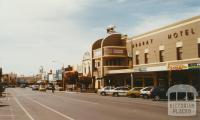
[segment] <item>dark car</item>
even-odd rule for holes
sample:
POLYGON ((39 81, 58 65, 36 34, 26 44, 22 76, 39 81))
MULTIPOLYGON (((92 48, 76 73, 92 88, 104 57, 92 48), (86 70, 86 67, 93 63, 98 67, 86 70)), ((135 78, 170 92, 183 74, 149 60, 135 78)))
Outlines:
POLYGON ((2 94, 5 90, 5 84, 4 86, 1 82, 0 84, 0 96, 2 96, 2 94))
POLYGON ((26 88, 26 84, 22 84, 21 83, 20 88, 26 88))
POLYGON ((154 99, 153 100, 157 101, 161 99, 167 99, 166 93, 167 93, 168 88, 166 87, 153 87, 153 88, 150 92, 150 97, 154 99))
POLYGON ((47 90, 52 90, 53 86, 53 84, 48 84, 47 86, 47 90))

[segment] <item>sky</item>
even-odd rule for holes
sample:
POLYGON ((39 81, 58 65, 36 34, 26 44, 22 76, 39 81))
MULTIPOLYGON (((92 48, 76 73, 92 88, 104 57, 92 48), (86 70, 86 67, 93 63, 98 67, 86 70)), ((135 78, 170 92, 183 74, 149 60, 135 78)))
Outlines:
POLYGON ((123 34, 126 34, 130 37, 144 33, 154 29, 162 27, 173 23, 179 21, 190 18, 194 16, 200 15, 200 0, 0 0, 0 65, 3 69, 3 73, 13 72, 22 75, 28 75, 37 74, 41 65, 47 71, 52 68, 60 67, 64 64, 64 66, 81 64, 81 61, 85 52, 90 51, 92 43, 96 41, 97 39, 102 38, 106 35, 106 27, 110 25, 116 25, 116 31, 123 34))

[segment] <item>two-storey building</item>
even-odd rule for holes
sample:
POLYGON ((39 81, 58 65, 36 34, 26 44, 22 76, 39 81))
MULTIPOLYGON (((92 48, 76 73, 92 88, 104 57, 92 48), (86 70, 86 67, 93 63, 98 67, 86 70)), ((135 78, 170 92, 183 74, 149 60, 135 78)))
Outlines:
MULTIPOLYGON (((114 26, 111 26, 107 28, 107 34, 105 37, 94 42, 92 46, 92 75, 95 82, 95 87, 96 89, 109 85, 111 85, 111 82, 117 81, 117 77, 115 80, 114 77, 115 76, 108 76, 108 72, 109 70, 113 70, 124 69, 129 68, 127 53, 126 44, 126 36, 124 36, 121 34, 114 31, 114 26)), ((118 80, 121 79, 120 77, 118 80)))

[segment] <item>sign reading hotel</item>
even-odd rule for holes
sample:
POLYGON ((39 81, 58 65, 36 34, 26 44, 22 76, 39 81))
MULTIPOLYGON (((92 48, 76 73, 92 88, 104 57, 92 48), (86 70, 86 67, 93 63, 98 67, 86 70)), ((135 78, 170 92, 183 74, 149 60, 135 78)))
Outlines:
POLYGON ((174 38, 178 38, 183 36, 187 36, 195 34, 194 29, 192 28, 190 29, 188 29, 182 30, 178 32, 173 32, 175 33, 168 34, 168 39, 174 38))
POLYGON ((188 69, 188 64, 179 64, 177 65, 169 65, 168 68, 170 70, 183 70, 188 69))

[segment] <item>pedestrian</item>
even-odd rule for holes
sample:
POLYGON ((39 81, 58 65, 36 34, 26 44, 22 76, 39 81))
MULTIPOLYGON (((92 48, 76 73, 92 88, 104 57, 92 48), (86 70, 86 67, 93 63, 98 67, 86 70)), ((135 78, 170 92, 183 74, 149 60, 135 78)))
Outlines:
POLYGON ((53 84, 52 85, 52 93, 54 93, 55 88, 53 84))

